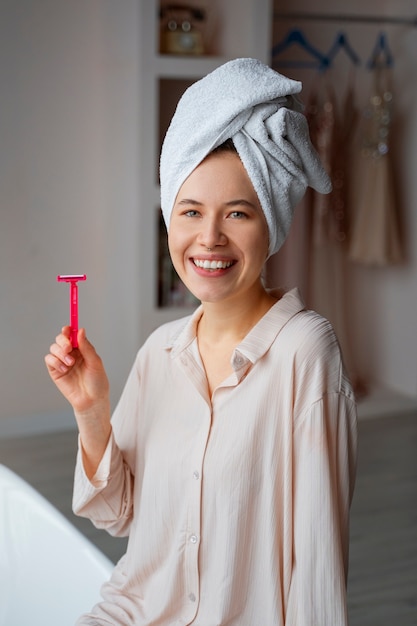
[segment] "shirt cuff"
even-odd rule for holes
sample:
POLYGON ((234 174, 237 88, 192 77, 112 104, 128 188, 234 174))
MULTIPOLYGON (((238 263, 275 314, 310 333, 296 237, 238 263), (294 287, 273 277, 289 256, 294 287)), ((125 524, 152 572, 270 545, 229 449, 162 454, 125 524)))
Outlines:
MULTIPOLYGON (((111 459, 112 455, 112 438, 113 440, 112 433, 108 441, 106 448, 95 474, 89 481, 93 487, 100 490, 107 486, 107 484, 110 474, 111 459)), ((83 456, 83 452, 82 443, 79 435, 79 442, 78 442, 80 453, 82 468, 86 479, 88 479, 85 473, 84 466, 82 460, 83 456)))

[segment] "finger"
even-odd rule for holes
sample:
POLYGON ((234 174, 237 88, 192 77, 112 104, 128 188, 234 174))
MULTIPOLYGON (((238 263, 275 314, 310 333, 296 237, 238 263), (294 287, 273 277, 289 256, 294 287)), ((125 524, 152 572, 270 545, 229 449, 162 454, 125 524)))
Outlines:
POLYGON ((50 347, 50 354, 54 357, 59 360, 64 364, 68 366, 72 366, 75 361, 74 357, 70 354, 72 347, 71 345, 67 346, 65 342, 62 346, 59 342, 58 344, 59 337, 57 337, 57 343, 52 344, 50 347))
POLYGON ((72 350, 72 345, 69 336, 63 332, 57 336, 55 340, 58 345, 64 350, 68 352, 72 350))
POLYGON ((45 356, 45 363, 47 368, 51 375, 58 373, 63 374, 68 373, 69 367, 57 357, 50 353, 45 356))

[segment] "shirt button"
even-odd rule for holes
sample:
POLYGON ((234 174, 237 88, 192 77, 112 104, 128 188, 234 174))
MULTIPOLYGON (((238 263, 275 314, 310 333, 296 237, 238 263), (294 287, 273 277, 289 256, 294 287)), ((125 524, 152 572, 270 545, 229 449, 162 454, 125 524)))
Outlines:
POLYGON ((199 473, 196 469, 193 473, 193 476, 195 480, 198 480, 200 475, 199 474, 199 473))
POLYGON ((196 597, 194 593, 190 593, 189 595, 189 599, 191 602, 195 602, 196 601, 196 597))
POLYGON ((190 542, 194 544, 197 543, 198 538, 196 538, 198 537, 194 534, 190 536, 190 542))

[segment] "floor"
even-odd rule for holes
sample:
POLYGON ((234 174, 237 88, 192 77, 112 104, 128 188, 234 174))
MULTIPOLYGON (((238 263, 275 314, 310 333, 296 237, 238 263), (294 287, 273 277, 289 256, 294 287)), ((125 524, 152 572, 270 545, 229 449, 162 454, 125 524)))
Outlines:
MULTIPOLYGON (((359 461, 357 483, 351 513, 351 536, 349 586, 349 602, 350 626, 417 626, 417 412, 405 412, 401 414, 361 420, 359 426, 359 461)), ((75 430, 21 438, 0 439, 0 462, 18 473, 50 500, 74 525, 115 562, 125 552, 126 540, 109 537, 105 532, 96 530, 89 521, 73 516, 71 509, 72 478, 77 442, 75 430)))
POLYGON ((351 512, 351 527, 349 596, 350 626, 417 626, 417 413, 361 421, 359 431, 359 461, 357 481, 351 512))

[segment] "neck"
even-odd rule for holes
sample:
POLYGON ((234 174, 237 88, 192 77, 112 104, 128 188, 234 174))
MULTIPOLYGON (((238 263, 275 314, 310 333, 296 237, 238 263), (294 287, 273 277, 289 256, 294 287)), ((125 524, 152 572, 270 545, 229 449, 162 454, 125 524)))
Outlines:
POLYGON ((278 299, 271 295, 262 287, 259 292, 237 302, 203 302, 203 314, 200 320, 199 327, 199 337, 213 345, 220 344, 225 341, 237 344, 243 339, 250 330, 263 316, 278 299))

